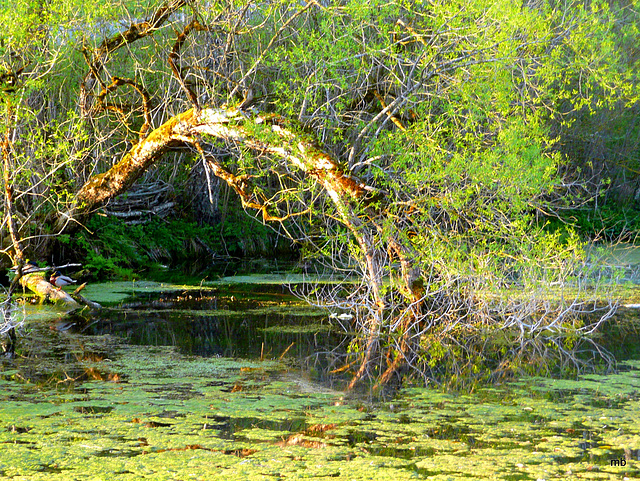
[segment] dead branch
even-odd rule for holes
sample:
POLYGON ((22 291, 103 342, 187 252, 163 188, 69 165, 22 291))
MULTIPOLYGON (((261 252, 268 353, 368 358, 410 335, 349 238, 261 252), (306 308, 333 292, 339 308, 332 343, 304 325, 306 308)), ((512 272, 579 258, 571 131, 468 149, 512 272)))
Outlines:
POLYGON ((146 90, 131 79, 116 77, 112 77, 112 82, 108 85, 104 85, 102 90, 96 98, 98 105, 103 109, 113 111, 121 115, 123 119, 127 117, 123 107, 112 103, 104 102, 107 95, 113 92, 119 87, 126 85, 128 85, 138 92, 142 99, 143 116, 145 120, 139 131, 139 141, 143 140, 146 136, 148 130, 151 126, 150 101, 150 97, 146 90))
POLYGON ((37 294, 42 299, 49 299, 55 302, 62 302, 71 306, 76 306, 79 304, 71 296, 61 289, 54 286, 45 279, 40 274, 29 274, 20 278, 20 284, 37 294))
POLYGON ((83 116, 88 116, 92 108, 91 104, 92 92, 96 82, 99 82, 104 89, 106 85, 101 79, 101 74, 107 61, 112 53, 120 48, 152 34, 164 24, 173 13, 187 4, 187 0, 170 0, 155 11, 150 19, 130 25, 126 30, 106 39, 90 54, 87 48, 83 46, 83 55, 90 71, 85 75, 80 88, 80 105, 83 116))
POLYGON ((192 89, 186 83, 182 72, 185 69, 177 64, 179 58, 179 52, 187 37, 192 31, 207 31, 209 28, 200 24, 195 18, 191 23, 188 24, 178 36, 170 54, 169 55, 168 60, 173 74, 178 81, 181 87, 185 92, 190 100, 196 116, 199 114, 200 108, 196 95, 192 89))

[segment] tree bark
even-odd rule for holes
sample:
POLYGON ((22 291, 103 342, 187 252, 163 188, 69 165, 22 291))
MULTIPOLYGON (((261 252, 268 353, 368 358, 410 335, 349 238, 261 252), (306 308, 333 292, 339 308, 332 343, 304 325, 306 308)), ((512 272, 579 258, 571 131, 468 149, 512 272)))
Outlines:
POLYGON ((18 260, 24 260, 24 254, 22 245, 19 238, 18 229, 15 220, 15 215, 13 205, 13 183, 11 178, 11 174, 13 165, 13 140, 15 121, 15 113, 11 104, 11 100, 7 98, 7 117, 5 126, 6 130, 2 144, 3 170, 3 179, 5 195, 6 219, 11 240, 14 252, 13 259, 15 266, 18 260))
MULTIPOLYGON (((373 197, 379 200, 382 193, 370 188, 345 171, 337 160, 321 149, 304 134, 300 134, 288 120, 275 115, 250 115, 235 108, 221 109, 207 108, 197 112, 193 109, 171 118, 132 148, 120 161, 107 172, 94 176, 79 190, 72 209, 59 218, 59 228, 68 227, 71 220, 80 222, 110 199, 126 191, 151 165, 160 160, 163 154, 172 149, 188 145, 206 159, 214 174, 223 180, 237 192, 245 206, 261 210, 264 220, 283 220, 269 214, 267 207, 254 196, 249 176, 234 174, 215 159, 206 156, 200 144, 213 138, 250 148, 259 153, 278 157, 291 167, 300 169, 322 186, 335 206, 338 220, 348 229, 357 243, 362 256, 363 267, 373 306, 371 313, 362 324, 366 342, 362 362, 351 383, 350 388, 365 375, 370 362, 379 346, 378 341, 387 306, 384 293, 384 267, 377 244, 382 237, 370 217, 377 215, 373 208, 367 207, 373 197)), ((404 282, 401 291, 410 303, 417 303, 421 294, 414 284, 421 273, 412 267, 406 248, 396 241, 389 247, 396 251, 401 261, 403 273, 399 282, 404 282)), ((399 368, 403 358, 401 352, 384 376, 388 378, 399 368)))
POLYGON ((80 305, 71 296, 61 289, 57 288, 50 283, 40 274, 35 274, 27 274, 20 279, 20 284, 34 292, 43 299, 47 298, 55 302, 61 302, 71 307, 76 307, 80 305))
POLYGON ((122 159, 107 172, 93 176, 78 192, 73 207, 67 212, 61 214, 58 219, 57 226, 60 230, 71 230, 75 228, 72 221, 81 222, 94 211, 102 206, 110 199, 126 191, 152 165, 161 158, 163 154, 175 147, 182 146, 190 140, 185 134, 193 123, 193 111, 189 110, 168 120, 165 124, 151 132, 148 136, 133 147, 122 159))

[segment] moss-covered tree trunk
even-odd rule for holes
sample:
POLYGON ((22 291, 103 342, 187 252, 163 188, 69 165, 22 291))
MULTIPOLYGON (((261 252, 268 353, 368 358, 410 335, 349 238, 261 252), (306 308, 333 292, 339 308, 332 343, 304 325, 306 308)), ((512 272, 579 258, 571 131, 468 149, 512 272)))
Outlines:
MULTIPOLYGON (((297 133, 286 118, 267 115, 250 115, 235 108, 225 109, 204 109, 197 113, 193 109, 171 118, 132 148, 122 159, 108 171, 93 177, 79 190, 72 209, 59 218, 59 227, 74 226, 70 219, 81 221, 113 197, 127 190, 150 166, 161 159, 164 153, 176 147, 190 145, 205 158, 213 172, 235 190, 245 206, 261 210, 265 221, 282 220, 271 215, 266 205, 259 202, 254 194, 249 177, 235 174, 216 159, 205 154, 201 144, 212 138, 232 142, 261 153, 279 157, 295 169, 299 169, 320 184, 335 206, 338 220, 348 229, 355 240, 362 256, 363 267, 373 307, 362 324, 366 340, 361 363, 352 381, 351 387, 365 374, 378 345, 378 339, 387 307, 383 290, 383 263, 376 244, 379 240, 376 223, 370 220, 375 216, 375 208, 368 206, 373 196, 379 202, 382 195, 347 173, 336 160, 305 135, 297 133)), ((417 310, 419 299, 414 284, 419 275, 419 270, 411 265, 410 257, 402 253, 409 249, 393 238, 393 247, 399 254, 406 276, 402 276, 400 289, 417 310)), ((404 356, 401 352, 389 366, 385 378, 389 377, 401 364, 404 356)))

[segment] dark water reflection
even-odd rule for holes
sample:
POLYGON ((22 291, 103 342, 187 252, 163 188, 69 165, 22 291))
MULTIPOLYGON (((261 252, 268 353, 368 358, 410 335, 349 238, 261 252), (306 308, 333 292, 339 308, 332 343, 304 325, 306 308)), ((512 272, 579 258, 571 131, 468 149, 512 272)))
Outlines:
MULTIPOLYGON (((184 355, 254 359, 277 359, 284 355, 302 365, 311 360, 319 371, 326 371, 337 356, 339 346, 346 346, 351 338, 339 329, 331 329, 326 312, 311 309, 289 294, 286 286, 266 285, 243 290, 207 289, 136 294, 114 308, 101 311, 89 323, 79 322, 71 327, 71 332, 88 335, 114 335, 133 345, 152 346, 174 346, 184 355)), ((617 368, 616 361, 640 358, 640 325, 638 309, 621 308, 617 316, 607 323, 591 341, 576 349, 576 356, 595 369, 598 364, 608 364, 608 370, 617 368)))
POLYGON ((215 289, 136 295, 113 309, 105 309, 97 318, 34 323, 18 357, 0 365, 0 478, 26 479, 187 479, 200 472, 200 479, 396 479, 505 479, 632 479, 640 477, 640 365, 637 309, 623 312, 601 332, 599 341, 623 363, 618 371, 563 379, 523 377, 472 391, 444 392, 438 389, 406 386, 390 401, 345 395, 286 363, 245 361, 251 359, 284 357, 299 362, 325 354, 325 366, 334 347, 346 344, 349 338, 328 329, 326 313, 310 310, 277 286, 268 291, 247 293, 215 289), (173 349, 153 346, 174 346, 187 356, 178 356, 173 349))
POLYGON ((344 335, 331 330, 325 313, 306 309, 302 306, 296 307, 295 299, 280 293, 256 295, 251 297, 238 298, 212 291, 195 293, 174 292, 150 295, 125 302, 117 309, 101 311, 89 326, 80 324, 74 329, 84 334, 97 335, 108 334, 120 337, 135 345, 164 346, 176 346, 182 354, 208 357, 279 358, 283 353, 301 360, 320 352, 329 352, 343 341, 344 335))

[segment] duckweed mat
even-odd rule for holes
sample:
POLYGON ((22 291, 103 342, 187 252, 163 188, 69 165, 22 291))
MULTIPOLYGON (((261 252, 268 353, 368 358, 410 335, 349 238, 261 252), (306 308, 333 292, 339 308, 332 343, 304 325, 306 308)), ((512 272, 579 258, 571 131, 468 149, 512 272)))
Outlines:
POLYGON ((381 402, 345 398, 343 393, 321 386, 280 362, 182 356, 172 347, 127 346, 105 336, 93 340, 93 351, 111 351, 111 358, 78 354, 60 362, 59 371, 51 372, 51 365, 33 369, 30 380, 19 361, 3 362, 0 374, 0 477, 15 480, 179 480, 390 479, 502 479, 506 480, 575 479, 631 479, 640 477, 640 362, 628 362, 621 373, 608 376, 588 375, 574 381, 532 378, 467 394, 446 393, 424 388, 405 389, 393 401, 381 402))
MULTIPOLYGON (((76 326, 55 309, 24 307, 30 316, 16 359, 0 359, 0 479, 23 480, 295 480, 302 479, 373 480, 541 480, 564 479, 613 480, 640 479, 640 365, 637 348, 620 350, 630 359, 619 364, 615 375, 583 375, 574 380, 528 377, 466 393, 407 387, 387 401, 340 392, 319 381, 311 363, 292 362, 291 353, 301 358, 335 343, 324 340, 331 328, 313 312, 304 319, 295 302, 253 303, 243 297, 207 292, 207 305, 200 311, 174 304, 190 291, 154 299, 153 311, 134 304, 162 286, 139 283, 115 316, 76 326), (228 338, 248 346, 218 348, 228 338)), ((637 343, 637 316, 625 329, 635 335, 611 337, 613 343, 637 343)))

